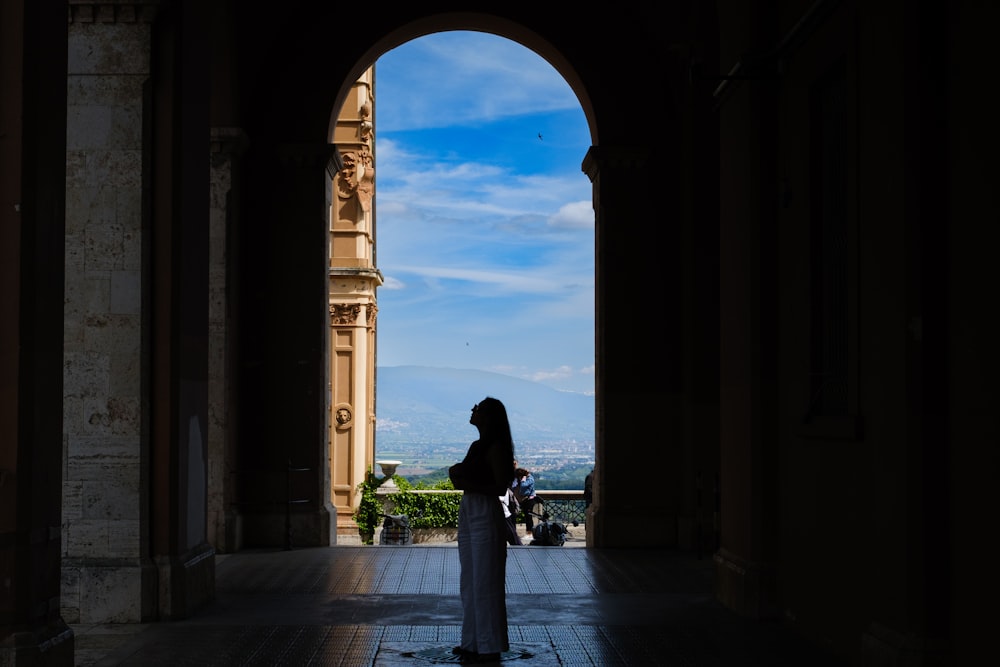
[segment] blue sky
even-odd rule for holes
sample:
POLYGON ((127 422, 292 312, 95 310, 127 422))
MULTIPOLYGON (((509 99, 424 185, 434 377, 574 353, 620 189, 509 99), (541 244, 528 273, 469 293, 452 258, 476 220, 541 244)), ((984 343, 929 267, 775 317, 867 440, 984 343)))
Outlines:
POLYGON ((591 141, 585 118, 576 96, 554 68, 533 52, 512 41, 480 32, 445 32, 416 39, 384 54, 376 63, 375 96, 377 265, 387 282, 378 289, 378 365, 419 365, 486 370, 538 381, 561 390, 594 393, 594 219, 590 182, 580 167, 591 141))

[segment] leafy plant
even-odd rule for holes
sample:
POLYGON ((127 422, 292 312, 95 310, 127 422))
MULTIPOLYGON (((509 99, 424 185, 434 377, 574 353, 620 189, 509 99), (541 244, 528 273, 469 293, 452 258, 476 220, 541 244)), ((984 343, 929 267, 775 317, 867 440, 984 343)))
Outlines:
MULTIPOLYGON (((452 482, 448 479, 429 484, 422 482, 414 486, 405 478, 394 474, 393 480, 400 492, 388 496, 395 506, 394 514, 408 514, 411 528, 425 528, 458 527, 458 511, 461 495, 456 493, 438 494, 422 494, 408 493, 411 489, 428 490, 455 490, 452 482)), ((364 480, 358 487, 361 494, 361 501, 354 517, 365 544, 373 544, 374 533, 383 520, 383 498, 377 495, 378 488, 386 481, 384 477, 378 477, 369 469, 364 480)))
MULTIPOLYGON (((403 492, 390 496, 395 503, 397 514, 407 514, 412 528, 455 528, 458 524, 458 512, 462 494, 455 493, 429 494, 407 493, 403 492)), ((447 490, 455 490, 451 480, 444 480, 430 485, 418 484, 414 489, 447 490)))
MULTIPOLYGON (((354 515, 354 519, 358 526, 364 544, 372 544, 376 528, 382 523, 383 506, 382 499, 376 494, 377 490, 387 478, 375 476, 370 467, 366 473, 365 480, 357 486, 362 495, 359 506, 354 515)), ((399 488, 410 487, 409 482, 402 477, 394 475, 393 479, 399 488)))

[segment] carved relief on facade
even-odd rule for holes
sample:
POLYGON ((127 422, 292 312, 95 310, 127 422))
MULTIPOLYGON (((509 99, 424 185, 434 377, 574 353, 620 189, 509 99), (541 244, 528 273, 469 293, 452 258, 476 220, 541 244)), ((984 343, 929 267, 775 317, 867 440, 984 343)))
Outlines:
POLYGON ((362 147, 358 150, 345 152, 342 157, 344 166, 339 173, 338 184, 338 196, 342 199, 349 199, 356 195, 363 211, 370 211, 371 203, 374 193, 374 178, 373 157, 368 147, 362 147))
POLYGON ((359 304, 330 304, 329 308, 331 319, 331 325, 352 325, 356 324, 362 306, 359 304))
POLYGON ((335 405, 335 419, 338 429, 345 429, 349 427, 353 420, 353 411, 351 405, 344 403, 335 405))
POLYGON ((360 139, 370 146, 373 138, 373 123, 371 117, 371 105, 366 102, 359 109, 359 113, 361 120, 359 131, 360 139))
POLYGON ((367 328, 374 328, 376 320, 377 311, 378 309, 376 305, 372 303, 373 304, 368 304, 366 318, 367 316, 367 328))

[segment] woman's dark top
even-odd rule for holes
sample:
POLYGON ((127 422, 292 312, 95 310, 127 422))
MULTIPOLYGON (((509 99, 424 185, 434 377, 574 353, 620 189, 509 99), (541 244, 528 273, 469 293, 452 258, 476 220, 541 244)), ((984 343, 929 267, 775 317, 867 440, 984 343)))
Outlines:
POLYGON ((496 443, 492 443, 480 439, 473 442, 463 460, 449 468, 449 475, 456 489, 460 489, 468 493, 478 493, 497 497, 504 494, 509 485, 512 474, 511 455, 503 453, 504 447, 496 443), (506 461, 506 470, 505 472, 502 461, 506 461))

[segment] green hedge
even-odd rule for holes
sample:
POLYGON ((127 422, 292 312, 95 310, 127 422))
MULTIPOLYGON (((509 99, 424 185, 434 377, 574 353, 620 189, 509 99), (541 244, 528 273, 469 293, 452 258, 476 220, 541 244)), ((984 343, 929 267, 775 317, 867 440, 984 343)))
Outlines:
MULTIPOLYGON (((454 490, 453 484, 448 479, 431 484, 421 483, 413 486, 404 478, 394 474, 393 479, 400 492, 388 496, 395 504, 395 513, 408 515, 411 528, 457 528, 459 506, 462 494, 457 493, 435 494, 424 494, 406 493, 410 490, 454 490)), ((382 522, 383 503, 376 491, 386 479, 374 475, 369 468, 365 481, 360 484, 361 501, 354 518, 365 543, 372 544, 375 532, 382 522)))

